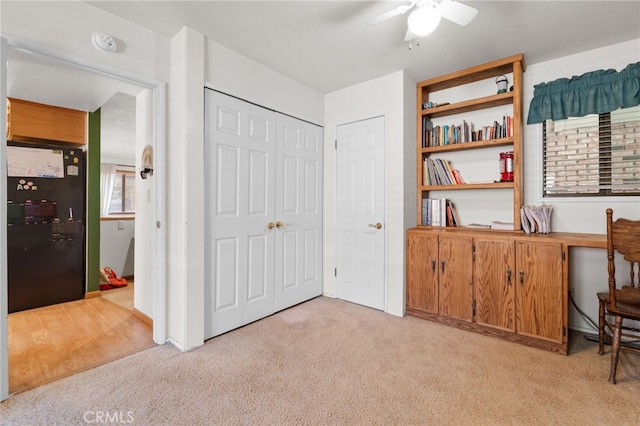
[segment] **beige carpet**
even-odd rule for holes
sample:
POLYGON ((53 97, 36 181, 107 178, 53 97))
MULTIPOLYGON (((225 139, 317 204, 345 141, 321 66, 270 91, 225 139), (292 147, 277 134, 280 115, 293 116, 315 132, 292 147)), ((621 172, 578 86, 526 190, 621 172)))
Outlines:
POLYGON ((321 297, 208 341, 203 347, 183 354, 171 345, 160 346, 15 396, 0 404, 1 424, 34 425, 98 423, 97 419, 142 425, 295 425, 299 424, 372 425, 465 425, 520 425, 633 425, 640 420, 640 355, 626 352, 622 353, 617 386, 607 383, 610 357, 597 355, 597 345, 578 337, 568 357, 410 317, 400 318, 342 301, 321 297))

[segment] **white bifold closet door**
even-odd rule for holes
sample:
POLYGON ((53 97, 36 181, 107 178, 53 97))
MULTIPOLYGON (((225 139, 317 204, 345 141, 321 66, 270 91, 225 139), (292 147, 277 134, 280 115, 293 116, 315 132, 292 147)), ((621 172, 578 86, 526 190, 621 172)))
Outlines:
POLYGON ((205 89, 205 261, 207 269, 205 273, 205 339, 216 336, 322 294, 322 128, 311 124, 209 89, 205 89))

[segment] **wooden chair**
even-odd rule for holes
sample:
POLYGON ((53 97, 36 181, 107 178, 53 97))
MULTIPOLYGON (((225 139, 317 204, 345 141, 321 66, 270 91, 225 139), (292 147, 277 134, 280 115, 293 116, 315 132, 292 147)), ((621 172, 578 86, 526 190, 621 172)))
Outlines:
MULTIPOLYGON (((623 325, 623 319, 640 320, 640 285, 639 281, 640 269, 640 220, 630 220, 622 218, 613 221, 613 209, 606 209, 607 231, 608 287, 608 292, 598 293, 599 305, 599 354, 603 356, 605 339, 611 343, 612 349, 609 383, 616 384, 616 372, 622 337, 640 338, 639 329, 623 325), (626 278, 621 286, 616 284, 614 259, 616 254, 622 255, 625 261, 629 262, 630 272, 628 282, 626 278)), ((627 348, 640 352, 640 349, 627 348)))

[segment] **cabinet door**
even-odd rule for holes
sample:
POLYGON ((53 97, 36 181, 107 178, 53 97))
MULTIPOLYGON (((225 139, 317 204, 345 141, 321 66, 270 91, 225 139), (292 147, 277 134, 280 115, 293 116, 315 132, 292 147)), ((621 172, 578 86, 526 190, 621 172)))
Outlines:
POLYGON ((413 233, 409 232, 407 236, 407 308, 417 309, 431 313, 438 314, 438 237, 434 235, 430 235, 422 233, 413 233))
POLYGON ((562 292, 563 286, 562 249, 560 244, 551 244, 516 242, 517 289, 516 294, 516 333, 562 343, 563 339, 563 297, 562 292))
POLYGON ((468 237, 439 237, 439 314, 448 316, 463 320, 472 321, 473 317, 472 305, 473 293, 472 268, 473 264, 472 255, 472 239, 468 237))
POLYGON ((479 324, 486 325, 514 332, 515 328, 515 304, 514 295, 515 271, 515 257, 513 241, 484 239, 478 238, 475 242, 475 252, 474 275, 476 308, 475 321, 479 324))

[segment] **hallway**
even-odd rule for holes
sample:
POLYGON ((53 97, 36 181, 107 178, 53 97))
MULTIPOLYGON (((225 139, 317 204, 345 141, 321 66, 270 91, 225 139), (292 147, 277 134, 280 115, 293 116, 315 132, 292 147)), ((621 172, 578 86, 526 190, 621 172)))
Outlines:
POLYGON ((9 393, 15 394, 106 363, 155 346, 152 337, 152 328, 133 315, 132 311, 102 297, 97 297, 8 314, 9 362, 9 393))

